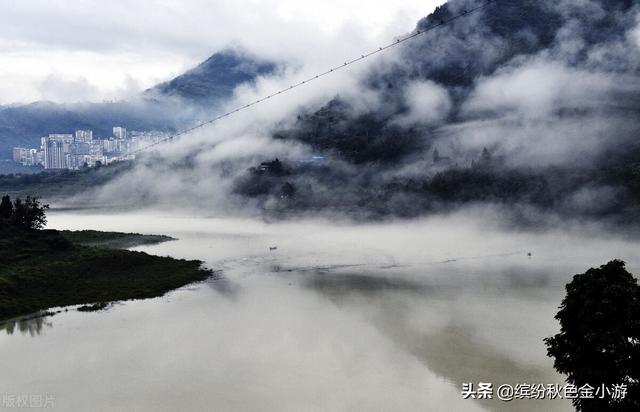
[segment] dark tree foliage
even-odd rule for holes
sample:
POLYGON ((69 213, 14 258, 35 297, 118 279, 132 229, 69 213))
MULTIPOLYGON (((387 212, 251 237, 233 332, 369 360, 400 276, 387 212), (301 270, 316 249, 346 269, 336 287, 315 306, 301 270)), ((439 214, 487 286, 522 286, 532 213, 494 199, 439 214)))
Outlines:
POLYGON ((424 183, 423 188, 423 194, 430 198, 448 202, 464 203, 485 201, 496 202, 523 202, 545 206, 549 201, 547 194, 548 183, 544 177, 511 170, 496 170, 489 168, 476 167, 471 169, 452 169, 439 173, 424 183))
POLYGON ((11 226, 25 230, 35 230, 42 229, 46 224, 46 211, 49 207, 49 205, 42 204, 37 198, 28 196, 23 200, 19 198, 12 202, 9 196, 4 195, 0 204, 0 220, 3 226, 11 226))
POLYGON ((282 178, 290 174, 290 169, 277 158, 272 161, 263 162, 257 167, 249 169, 245 175, 236 180, 234 189, 234 193, 250 197, 256 197, 275 192, 276 188, 280 186, 282 178))
POLYGON ((281 196, 286 197, 291 197, 295 195, 295 186, 290 182, 285 182, 282 187, 281 190, 281 196))
POLYGON ((2 199, 0 203, 0 219, 4 219, 2 220, 8 219, 12 216, 13 212, 13 205, 11 201, 10 196, 6 195, 2 197, 2 199))
POLYGON ((575 275, 572 281, 566 286, 567 294, 556 317, 560 321, 561 332, 552 337, 545 339, 549 356, 555 358, 554 365, 559 372, 567 375, 567 381, 579 387, 587 384, 596 388, 604 385, 610 387, 615 384, 627 384, 627 396, 621 400, 614 400, 608 396, 603 399, 575 399, 574 405, 578 411, 640 411, 640 287, 634 277, 625 268, 625 263, 619 260, 614 260, 598 268, 591 268, 586 273, 575 275))
POLYGON ((134 162, 128 161, 122 161, 105 166, 76 170, 44 171, 40 173, 28 174, 16 174, 0 175, 0 193, 12 193, 16 196, 34 195, 38 197, 66 197, 84 191, 88 188, 104 185, 131 170, 134 162))
POLYGON ((601 165, 598 169, 597 173, 590 177, 592 180, 604 185, 620 185, 625 188, 628 195, 632 197, 628 203, 637 205, 640 201, 640 143, 636 142, 633 144, 606 149, 601 155, 597 162, 601 165))
POLYGON ((274 137, 280 139, 291 139, 300 141, 310 145, 319 152, 345 159, 356 164, 361 164, 373 162, 387 163, 399 160, 405 156, 418 150, 424 146, 421 136, 415 130, 398 127, 389 123, 387 117, 374 113, 361 114, 354 116, 350 115, 351 108, 349 104, 339 98, 335 98, 316 112, 300 115, 293 128, 276 131, 274 137))

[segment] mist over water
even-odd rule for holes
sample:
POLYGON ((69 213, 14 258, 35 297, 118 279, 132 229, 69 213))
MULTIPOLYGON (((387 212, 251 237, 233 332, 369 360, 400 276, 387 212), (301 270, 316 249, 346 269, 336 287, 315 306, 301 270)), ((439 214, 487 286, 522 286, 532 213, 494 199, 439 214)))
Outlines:
POLYGON ((638 273, 637 242, 597 236, 597 230, 564 228, 534 233, 499 230, 490 216, 467 212, 420 220, 370 224, 358 224, 313 220, 271 223, 247 219, 192 217, 151 211, 129 214, 91 214, 55 211, 50 214, 49 228, 96 229, 173 235, 180 240, 138 248, 154 254, 202 260, 217 273, 210 280, 174 291, 161 298, 120 303, 106 312, 84 313, 72 311, 50 317, 30 334, 27 327, 0 335, 0 358, 5 369, 0 384, 8 393, 52 393, 58 410, 292 410, 459 410, 571 410, 570 403, 559 401, 480 402, 461 399, 460 390, 462 382, 525 383, 562 383, 563 377, 555 373, 541 340, 558 330, 553 318, 571 276, 616 257, 627 260, 631 271, 638 273))

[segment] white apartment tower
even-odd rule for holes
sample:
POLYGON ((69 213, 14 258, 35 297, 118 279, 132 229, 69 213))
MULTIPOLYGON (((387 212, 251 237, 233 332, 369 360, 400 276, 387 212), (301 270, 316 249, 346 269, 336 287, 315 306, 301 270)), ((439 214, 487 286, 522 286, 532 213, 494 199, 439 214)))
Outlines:
POLYGON ((78 143, 91 143, 93 139, 93 134, 92 130, 76 130, 75 133, 75 142, 78 143))
POLYGON ((126 128, 122 127, 113 127, 113 135, 116 139, 123 140, 127 138, 127 132, 126 128))
POLYGON ((69 146, 73 141, 73 135, 69 134, 51 134, 47 137, 42 138, 42 144, 44 152, 44 169, 61 169, 66 168, 66 162, 65 155, 68 151, 69 146))

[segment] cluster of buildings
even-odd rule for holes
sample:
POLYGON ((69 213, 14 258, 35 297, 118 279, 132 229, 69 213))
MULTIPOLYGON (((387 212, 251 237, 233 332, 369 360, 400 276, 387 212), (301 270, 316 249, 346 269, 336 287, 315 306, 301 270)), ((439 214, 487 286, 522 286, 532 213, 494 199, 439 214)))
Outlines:
POLYGON ((133 152, 148 145, 158 142, 167 138, 167 134, 159 132, 128 131, 123 127, 113 127, 113 135, 108 138, 94 138, 93 130, 76 130, 74 134, 51 134, 41 138, 40 148, 27 148, 17 147, 13 148, 13 160, 25 166, 36 166, 40 165, 46 169, 70 169, 74 170, 86 167, 93 167, 97 165, 105 165, 118 160, 134 159, 133 152))

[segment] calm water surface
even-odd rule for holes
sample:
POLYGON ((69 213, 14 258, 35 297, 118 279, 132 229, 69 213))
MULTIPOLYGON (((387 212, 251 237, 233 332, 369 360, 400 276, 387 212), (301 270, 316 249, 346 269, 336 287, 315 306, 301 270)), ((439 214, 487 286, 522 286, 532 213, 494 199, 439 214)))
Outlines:
POLYGON ((566 401, 481 402, 461 399, 462 382, 523 383, 562 383, 545 354, 543 339, 558 329, 553 318, 571 275, 615 257, 627 259, 631 271, 640 271, 636 242, 600 238, 580 231, 558 230, 542 233, 517 233, 488 228, 462 217, 373 225, 348 225, 323 222, 266 223, 255 220, 196 218, 154 213, 102 215, 73 212, 51 212, 50 228, 111 230, 172 235, 180 240, 137 248, 148 253, 200 260, 219 273, 208 281, 183 288, 156 299, 122 302, 104 312, 84 313, 73 310, 50 317, 19 323, 0 331, 0 392, 4 395, 46 395, 55 409, 63 411, 98 411, 121 410, 152 411, 200 410, 263 411, 377 411, 572 410, 566 401))

